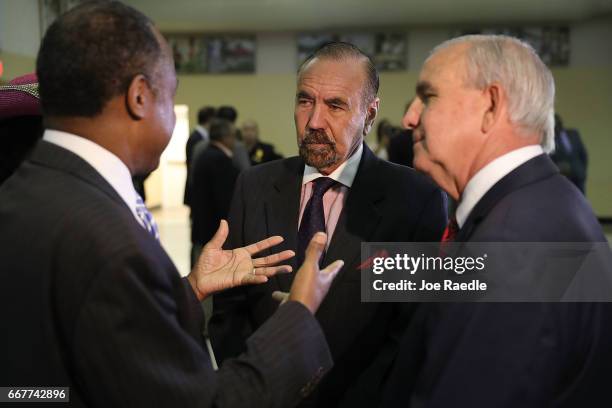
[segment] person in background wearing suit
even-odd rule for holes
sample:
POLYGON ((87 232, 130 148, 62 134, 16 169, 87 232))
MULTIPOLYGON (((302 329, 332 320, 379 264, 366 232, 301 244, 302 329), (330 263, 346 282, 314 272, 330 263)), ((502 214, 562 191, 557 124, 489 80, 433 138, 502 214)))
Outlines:
POLYGON ((210 142, 207 148, 194 158, 193 169, 193 189, 192 232, 191 236, 192 244, 192 265, 195 265, 203 247, 214 235, 221 220, 227 218, 236 179, 239 173, 232 161, 232 151, 235 140, 235 132, 232 124, 225 119, 212 119, 210 126, 210 142))
MULTIPOLYGON (((379 400, 384 375, 397 349, 397 341, 410 317, 411 309, 399 304, 360 303, 360 264, 361 242, 368 241, 439 241, 446 221, 446 197, 431 182, 411 169, 389 163, 376 157, 363 141, 372 126, 378 111, 378 74, 371 60, 353 45, 346 43, 330 43, 313 54, 299 67, 294 113, 300 156, 255 166, 239 176, 230 211, 230 246, 272 234, 284 236, 283 249, 297 249, 297 258, 301 259, 305 245, 315 231, 326 231, 328 238, 324 259, 342 259, 347 263, 317 315, 331 348, 335 366, 306 405, 322 406, 375 406, 379 400)), ((245 349, 244 339, 274 313, 279 304, 271 297, 274 291, 287 292, 293 279, 286 274, 254 289, 239 290, 213 297, 213 311, 209 331, 216 355, 225 359, 245 349)))
MULTIPOLYGON (((247 149, 242 141, 242 138, 238 129, 236 129, 236 140, 234 144, 233 155, 233 162, 240 171, 248 169, 251 165, 247 149)), ((238 115, 237 110, 233 106, 225 105, 218 108, 217 113, 217 117, 228 121, 235 126, 238 115)))
POLYGON ((576 129, 566 129, 563 124, 561 117, 555 113, 555 150, 551 154, 551 158, 559 168, 562 175, 566 176, 584 195, 585 193, 588 162, 588 155, 579 133, 576 129))
POLYGON ((170 139, 175 122, 174 99, 177 83, 171 50, 151 21, 139 12, 116 1, 92 1, 83 3, 57 18, 43 38, 36 63, 45 127, 43 139, 10 179, 0 187, 0 317, 3 328, 0 375, 0 384, 13 387, 52 386, 69 387, 70 406, 82 407, 248 407, 293 407, 312 390, 333 362, 319 324, 314 316, 342 262, 337 262, 319 273, 318 263, 326 238, 324 233, 315 236, 309 246, 303 267, 297 272, 289 300, 248 340, 249 350, 214 372, 201 333, 203 318, 199 301, 220 290, 238 285, 264 283, 276 273, 291 269, 278 264, 293 255, 287 251, 254 260, 250 256, 276 244, 283 239, 276 236, 236 250, 221 250, 229 228, 224 220, 213 239, 204 247, 198 266, 183 280, 157 239, 156 225, 132 187, 130 174, 153 171, 170 139))
MULTIPOLYGON (((400 129, 398 128, 389 143, 388 149, 388 160, 394 163, 404 165, 409 167, 413 167, 414 152, 413 151, 413 144, 412 129, 400 129)), ((407 103, 404 113, 408 110, 410 103, 407 103)))
POLYGON ((242 135, 245 146, 249 153, 251 165, 255 165, 283 158, 283 157, 274 151, 274 146, 270 144, 259 141, 259 131, 257 122, 253 120, 245 120, 242 125, 242 135))
POLYGON ((195 147, 200 143, 204 143, 203 148, 205 148, 209 141, 209 122, 214 117, 216 112, 214 107, 209 106, 201 108, 198 112, 198 124, 188 138, 186 145, 186 173, 187 171, 184 195, 184 204, 191 208, 192 206, 191 200, 192 190, 190 177, 195 147))
MULTIPOLYGON (((603 232, 585 198, 563 177, 545 152, 550 151, 554 142, 554 81, 551 73, 530 46, 519 40, 505 36, 476 35, 456 38, 438 46, 425 62, 416 85, 417 96, 404 116, 404 125, 414 130, 415 169, 430 175, 459 204, 445 234, 445 241, 476 242, 606 242, 603 232)), ((474 407, 559 407, 612 406, 608 377, 612 366, 612 318, 608 303, 422 303, 405 335, 400 352, 388 382, 383 406, 474 407)))
POLYGON ((376 131, 376 142, 372 143, 370 146, 371 149, 376 156, 384 160, 389 160, 388 152, 388 148, 390 142, 394 136, 394 128, 391 124, 388 119, 382 119, 378 124, 376 131))

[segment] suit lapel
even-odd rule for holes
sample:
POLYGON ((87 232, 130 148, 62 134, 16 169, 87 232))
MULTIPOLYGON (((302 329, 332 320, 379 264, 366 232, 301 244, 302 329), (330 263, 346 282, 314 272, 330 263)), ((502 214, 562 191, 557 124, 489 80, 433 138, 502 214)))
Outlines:
POLYGON ((495 206, 508 194, 524 186, 554 175, 559 173, 558 169, 549 157, 544 153, 529 160, 505 176, 492 187, 482 198, 476 205, 468 217, 464 225, 460 230, 455 240, 459 242, 467 242, 478 225, 495 206))
POLYGON ((88 163, 77 155, 70 151, 54 144, 41 140, 37 145, 32 153, 29 160, 34 163, 66 172, 90 185, 106 194, 111 199, 124 207, 126 210, 131 211, 127 205, 110 184, 88 163))
MULTIPOLYGON (((284 248, 293 249, 297 248, 297 226, 298 222, 301 187, 304 165, 303 161, 298 157, 294 157, 285 161, 283 171, 277 175, 273 183, 273 187, 269 196, 265 198, 266 236, 279 235, 285 239, 284 248)), ((289 291, 294 274, 281 274, 276 276, 277 281, 281 290, 289 291)), ((300 265, 295 265, 295 257, 291 261, 295 273, 300 265)))
POLYGON ((361 242, 369 242, 381 220, 380 204, 384 199, 384 194, 377 179, 379 160, 364 143, 363 155, 352 186, 350 190, 328 249, 324 257, 323 267, 338 259, 344 260, 345 266, 333 283, 334 287, 350 273, 359 273, 354 271, 354 265, 359 262, 361 250, 361 242))

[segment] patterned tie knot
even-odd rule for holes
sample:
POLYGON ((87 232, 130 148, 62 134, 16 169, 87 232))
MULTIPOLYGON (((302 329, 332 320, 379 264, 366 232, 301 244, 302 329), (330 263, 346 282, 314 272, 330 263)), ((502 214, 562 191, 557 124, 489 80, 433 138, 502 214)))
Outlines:
POLYGON ((150 212, 149 212, 140 195, 136 194, 136 212, 143 225, 147 232, 157 240, 159 240, 159 231, 157 225, 150 212))
POLYGON ((325 192, 335 185, 337 181, 331 178, 327 177, 321 177, 313 180, 313 189, 312 196, 321 197, 325 194, 325 192))

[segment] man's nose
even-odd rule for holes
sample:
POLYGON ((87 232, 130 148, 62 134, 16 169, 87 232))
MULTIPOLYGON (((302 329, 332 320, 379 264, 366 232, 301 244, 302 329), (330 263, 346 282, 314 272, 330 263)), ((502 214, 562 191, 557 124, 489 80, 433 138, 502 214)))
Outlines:
POLYGON ((422 103, 419 98, 415 98, 415 99, 410 105, 403 117, 402 122, 403 127, 409 129, 414 129, 418 127, 421 113, 422 109, 422 103))
POLYGON ((308 127, 312 129, 325 129, 325 123, 324 110, 322 104, 314 104, 312 111, 311 109, 310 117, 308 123, 308 127))

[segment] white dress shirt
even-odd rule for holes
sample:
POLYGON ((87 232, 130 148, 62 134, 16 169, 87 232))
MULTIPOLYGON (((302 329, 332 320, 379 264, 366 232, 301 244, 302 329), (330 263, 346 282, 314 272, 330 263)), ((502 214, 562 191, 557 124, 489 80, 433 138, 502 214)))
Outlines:
POLYGON ((61 131, 46 129, 43 135, 43 140, 54 144, 72 152, 92 166, 111 186, 123 200, 125 202, 140 225, 144 226, 136 211, 136 202, 138 194, 134 189, 130 172, 126 165, 115 155, 92 141, 76 135, 61 131))
POLYGON ((477 172, 468 182, 463 192, 458 206, 456 212, 456 218, 459 229, 463 226, 474 207, 491 188, 501 179, 518 167, 534 157, 544 153, 543 148, 539 145, 532 145, 514 150, 499 157, 489 163, 477 172))

